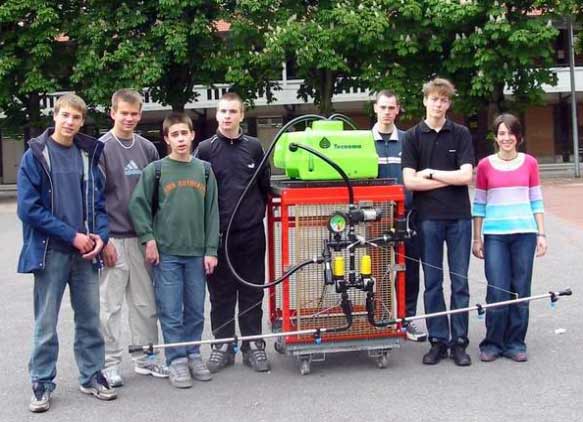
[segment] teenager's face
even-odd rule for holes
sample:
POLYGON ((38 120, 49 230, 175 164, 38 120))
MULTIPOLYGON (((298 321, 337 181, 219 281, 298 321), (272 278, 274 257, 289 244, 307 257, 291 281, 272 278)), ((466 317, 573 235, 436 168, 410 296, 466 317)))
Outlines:
POLYGON ((77 134, 84 123, 84 120, 82 112, 68 105, 65 105, 60 108, 59 112, 52 117, 55 123, 55 136, 62 139, 72 139, 77 134))
POLYGON ((498 127, 495 139, 500 151, 511 153, 516 152, 518 143, 516 136, 510 132, 510 131, 504 123, 501 123, 498 127))
POLYGON ((187 124, 183 123, 177 123, 169 127, 168 134, 164 138, 166 142, 169 146, 172 153, 181 156, 185 156, 190 154, 193 140, 195 135, 194 131, 191 131, 187 124))
POLYGON ((219 129, 223 132, 238 131, 240 127, 240 123, 243 121, 244 115, 241 103, 236 100, 221 100, 217 108, 216 117, 219 129))
POLYGON ((381 96, 374 105, 374 110, 377 116, 377 123, 385 125, 389 125, 389 126, 393 124, 400 111, 400 107, 395 97, 393 96, 391 97, 381 96))
POLYGON ((423 103, 426 108, 426 114, 427 118, 440 119, 445 118, 447 112, 450 106, 450 100, 448 96, 439 94, 438 92, 429 93, 427 97, 424 97, 423 103))
POLYGON ((112 108, 110 115, 114 123, 114 129, 123 133, 132 133, 141 119, 141 110, 139 104, 134 104, 119 100, 115 110, 112 108))

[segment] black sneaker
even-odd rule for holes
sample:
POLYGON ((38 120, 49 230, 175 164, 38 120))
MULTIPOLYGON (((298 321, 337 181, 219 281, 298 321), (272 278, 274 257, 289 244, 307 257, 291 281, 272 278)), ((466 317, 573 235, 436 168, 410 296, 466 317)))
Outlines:
POLYGON ((40 413, 48 411, 50 407, 50 400, 51 392, 49 388, 45 388, 42 383, 34 383, 32 387, 33 391, 33 395, 30 402, 29 406, 29 410, 34 413, 40 413))
POLYGON ((465 346, 456 344, 451 347, 450 355, 454 362, 458 366, 471 366, 471 359, 469 355, 465 352, 465 346))
POLYGON ((249 349, 243 351, 243 362, 245 365, 250 367, 257 372, 266 372, 270 370, 270 366, 265 350, 265 341, 258 341, 249 349))
POLYGON ((207 363, 207 368, 211 373, 215 373, 226 367, 234 364, 235 358, 235 354, 230 348, 228 344, 224 344, 217 347, 213 347, 211 354, 207 363))
POLYGON ((110 387, 107 380, 101 371, 97 371, 92 377, 88 383, 80 386, 80 389, 82 393, 95 396, 97 399, 107 401, 113 400, 117 398, 117 393, 115 389, 110 387))
POLYGON ((432 343, 430 351, 423 356, 423 364, 430 365, 434 365, 439 363, 443 359, 447 357, 447 346, 442 343, 432 343))

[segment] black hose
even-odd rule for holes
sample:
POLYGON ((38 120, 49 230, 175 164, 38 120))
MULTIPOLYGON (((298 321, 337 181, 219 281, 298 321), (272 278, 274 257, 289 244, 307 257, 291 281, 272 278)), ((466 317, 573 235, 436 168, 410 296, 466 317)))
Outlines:
POLYGON ((299 148, 307 151, 311 153, 324 161, 336 170, 340 174, 344 181, 347 187, 349 196, 349 205, 352 206, 354 205, 354 194, 352 185, 348 176, 340 166, 333 161, 328 157, 317 150, 311 147, 304 145, 291 142, 289 146, 290 151, 294 151, 299 148))
POLYGON ((235 278, 241 283, 249 287, 266 289, 275 286, 303 267, 313 263, 318 263, 317 260, 306 260, 292 267, 275 280, 269 283, 255 284, 248 281, 241 277, 236 270, 233 265, 230 258, 228 244, 234 218, 238 211, 243 200, 255 182, 259 174, 263 168, 281 135, 287 131, 291 127, 301 122, 319 120, 325 120, 325 117, 311 114, 294 118, 287 123, 279 130, 267 151, 265 153, 254 174, 240 196, 234 208, 227 227, 224 238, 225 257, 227 264, 235 278))

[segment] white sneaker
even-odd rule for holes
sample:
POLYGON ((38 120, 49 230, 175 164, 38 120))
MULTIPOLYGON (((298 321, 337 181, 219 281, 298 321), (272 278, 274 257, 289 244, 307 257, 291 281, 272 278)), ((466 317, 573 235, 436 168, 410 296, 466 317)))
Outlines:
POLYGON ((212 380, 212 375, 206 365, 201 358, 200 354, 193 355, 189 355, 189 361, 188 363, 191 374, 193 378, 199 381, 208 381, 212 380))
POLYGON ((177 388, 192 388, 192 380, 188 364, 188 358, 178 358, 178 359, 173 360, 169 368, 169 380, 172 385, 177 388))
POLYGON ((50 407, 50 401, 51 391, 47 388, 46 388, 41 384, 33 384, 33 394, 29 406, 29 410, 34 413, 40 413, 48 411, 50 407))
POLYGON ((113 366, 108 368, 105 368, 102 372, 106 379, 110 387, 116 388, 120 387, 124 385, 124 381, 119 372, 119 366, 113 366))
POLYGON ((157 378, 167 378, 169 375, 169 371, 167 366, 159 361, 158 356, 153 355, 146 358, 147 359, 139 360, 135 361, 134 371, 138 374, 143 375, 151 375, 157 378))

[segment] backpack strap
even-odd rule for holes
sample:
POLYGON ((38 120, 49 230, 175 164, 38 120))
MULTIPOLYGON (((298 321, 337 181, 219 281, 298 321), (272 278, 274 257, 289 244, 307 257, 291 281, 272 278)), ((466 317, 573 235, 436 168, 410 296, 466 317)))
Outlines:
POLYGON ((155 175, 154 189, 152 199, 152 217, 156 216, 159 206, 159 187, 161 176, 161 170, 162 164, 161 160, 154 161, 155 175))

